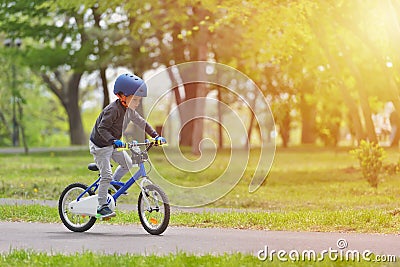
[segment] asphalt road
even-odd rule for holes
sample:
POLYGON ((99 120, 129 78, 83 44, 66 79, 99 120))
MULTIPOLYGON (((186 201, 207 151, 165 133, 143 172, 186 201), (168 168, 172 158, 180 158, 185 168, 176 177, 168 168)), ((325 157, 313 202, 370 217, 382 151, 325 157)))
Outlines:
POLYGON ((70 253, 88 251, 109 254, 117 253, 154 254, 160 255, 174 253, 179 251, 197 254, 218 254, 240 252, 256 256, 260 250, 264 250, 268 247, 268 255, 273 250, 277 251, 282 250, 288 252, 295 250, 301 253, 306 250, 314 250, 317 254, 329 249, 341 251, 338 246, 338 240, 342 240, 340 246, 347 245, 343 251, 350 250, 357 250, 361 253, 367 250, 377 255, 393 255, 400 256, 400 240, 399 235, 339 233, 264 231, 212 228, 169 227, 162 236, 153 236, 145 232, 140 225, 126 225, 96 224, 88 231, 84 233, 77 233, 71 232, 61 224, 28 223, 24 222, 0 222, 0 253, 7 253, 12 249, 30 249, 37 251, 52 253, 70 253))

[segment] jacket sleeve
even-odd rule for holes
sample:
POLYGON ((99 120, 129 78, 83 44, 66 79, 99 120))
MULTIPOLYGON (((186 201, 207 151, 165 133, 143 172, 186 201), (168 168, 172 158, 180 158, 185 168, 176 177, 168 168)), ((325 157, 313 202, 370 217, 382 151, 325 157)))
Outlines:
POLYGON ((119 139, 112 135, 112 131, 113 132, 111 128, 113 124, 117 117, 117 113, 112 111, 111 109, 107 109, 106 111, 105 109, 101 119, 98 126, 98 132, 101 137, 109 143, 109 145, 112 145, 113 141, 117 139, 119 139))
POLYGON ((139 113, 133 110, 129 110, 129 115, 128 115, 131 121, 146 132, 148 135, 154 138, 160 135, 146 122, 146 121, 139 113))

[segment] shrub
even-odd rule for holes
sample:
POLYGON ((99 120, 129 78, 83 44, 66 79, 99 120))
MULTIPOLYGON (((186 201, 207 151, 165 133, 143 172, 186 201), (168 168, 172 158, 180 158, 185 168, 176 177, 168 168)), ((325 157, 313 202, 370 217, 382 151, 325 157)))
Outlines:
POLYGON ((383 163, 383 159, 385 158, 386 154, 383 148, 376 144, 372 142, 362 140, 358 148, 350 151, 350 153, 356 157, 359 161, 363 176, 368 182, 372 187, 377 188, 379 181, 379 175, 382 169, 383 163))
POLYGON ((400 171, 400 161, 399 161, 395 163, 388 163, 383 165, 382 167, 382 171, 387 175, 395 175, 399 173, 400 171))

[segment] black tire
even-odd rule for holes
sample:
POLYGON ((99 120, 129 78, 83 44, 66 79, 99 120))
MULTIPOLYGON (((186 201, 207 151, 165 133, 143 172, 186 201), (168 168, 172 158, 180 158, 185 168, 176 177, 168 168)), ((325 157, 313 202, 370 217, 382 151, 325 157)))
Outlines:
MULTIPOLYGON (((84 232, 88 230, 93 226, 96 221, 96 218, 91 216, 85 216, 73 214, 69 212, 68 208, 68 204, 72 201, 76 199, 79 195, 87 189, 87 185, 79 183, 71 184, 64 189, 59 199, 58 209, 61 220, 66 227, 70 230, 76 232, 84 232)), ((93 191, 89 191, 89 192, 83 196, 87 196, 94 195, 93 191)))
POLYGON ((149 184, 144 187, 146 194, 147 198, 150 203, 150 207, 148 208, 142 192, 139 194, 138 203, 138 212, 141 224, 147 232, 153 235, 159 235, 163 233, 166 229, 169 223, 170 217, 170 208, 168 199, 166 195, 162 189, 158 186, 153 184, 149 184))

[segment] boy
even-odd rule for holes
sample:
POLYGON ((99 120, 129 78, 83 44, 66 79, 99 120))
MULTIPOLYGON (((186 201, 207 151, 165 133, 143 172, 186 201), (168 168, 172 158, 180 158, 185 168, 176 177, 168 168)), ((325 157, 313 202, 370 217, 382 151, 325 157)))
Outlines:
POLYGON ((116 214, 108 208, 107 199, 107 195, 109 186, 112 179, 118 181, 127 173, 132 166, 132 161, 126 151, 117 151, 116 148, 125 147, 125 143, 120 140, 123 132, 130 121, 136 124, 152 137, 161 143, 166 143, 165 139, 159 135, 135 110, 138 106, 142 97, 147 97, 147 89, 146 85, 142 79, 132 74, 122 74, 116 80, 114 86, 114 93, 119 98, 104 108, 97 119, 90 136, 89 146, 90 150, 99 169, 101 178, 99 183, 98 196, 99 205, 97 211, 97 217, 102 218, 114 217, 116 214), (111 158, 119 164, 113 176, 110 162, 111 158), (126 121, 123 120, 126 116, 126 121))

